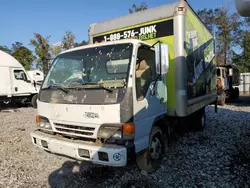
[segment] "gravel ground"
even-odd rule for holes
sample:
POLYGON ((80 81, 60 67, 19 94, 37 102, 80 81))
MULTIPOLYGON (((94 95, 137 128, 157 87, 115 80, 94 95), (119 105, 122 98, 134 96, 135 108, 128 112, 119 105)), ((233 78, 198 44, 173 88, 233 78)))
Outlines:
POLYGON ((84 187, 88 188, 109 187, 180 187, 249 187, 250 183, 250 119, 250 97, 242 97, 244 103, 240 103, 230 104, 219 108, 217 114, 214 113, 214 107, 207 107, 207 126, 203 132, 189 132, 180 137, 171 147, 168 154, 164 159, 162 166, 157 172, 150 174, 145 172, 141 172, 133 165, 123 168, 114 168, 95 165, 83 162, 77 162, 61 157, 49 154, 38 149, 32 145, 29 133, 35 129, 35 118, 36 110, 32 108, 19 108, 17 111, 8 113, 0 112, 0 141, 1 145, 0 150, 0 187, 60 187, 84 187))

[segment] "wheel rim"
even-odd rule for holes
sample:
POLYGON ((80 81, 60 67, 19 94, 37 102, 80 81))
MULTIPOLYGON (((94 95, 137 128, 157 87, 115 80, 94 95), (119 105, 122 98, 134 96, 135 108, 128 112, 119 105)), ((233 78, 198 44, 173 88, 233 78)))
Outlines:
POLYGON ((4 101, 3 100, 4 104, 9 104, 11 102, 9 101, 4 101))
POLYGON ((157 160, 160 159, 160 158, 162 154, 162 149, 163 145, 160 139, 160 138, 155 135, 155 136, 152 140, 151 146, 150 149, 150 153, 151 157, 153 160, 157 160))

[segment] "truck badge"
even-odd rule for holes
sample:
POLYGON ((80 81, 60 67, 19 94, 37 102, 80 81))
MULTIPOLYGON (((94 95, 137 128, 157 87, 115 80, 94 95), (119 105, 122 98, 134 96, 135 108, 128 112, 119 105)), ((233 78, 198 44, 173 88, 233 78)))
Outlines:
POLYGON ((89 118, 96 119, 94 118, 99 118, 99 114, 98 113, 90 112, 85 112, 84 115, 84 117, 89 118))

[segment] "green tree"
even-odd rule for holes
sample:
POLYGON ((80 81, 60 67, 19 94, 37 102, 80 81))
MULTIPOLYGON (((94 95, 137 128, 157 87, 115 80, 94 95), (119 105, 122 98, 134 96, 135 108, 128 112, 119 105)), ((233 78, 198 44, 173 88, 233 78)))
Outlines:
POLYGON ((237 65, 241 72, 249 72, 250 70, 250 31, 245 31, 243 37, 243 41, 241 46, 242 52, 239 54, 234 53, 233 59, 233 63, 237 65))
POLYGON ((82 42, 78 43, 76 41, 75 46, 76 47, 83 46, 88 44, 88 42, 84 40, 82 42))
POLYGON ((227 8, 223 7, 222 8, 210 9, 205 9, 198 11, 197 12, 199 16, 204 23, 208 28, 215 36, 216 40, 216 60, 218 65, 224 64, 231 63, 231 60, 233 52, 235 46, 239 45, 242 37, 242 21, 237 13, 230 13, 230 12, 227 8))
POLYGON ((14 51, 19 48, 23 46, 23 43, 19 42, 14 42, 16 43, 12 44, 12 51, 14 51))
POLYGON ((211 32, 213 33, 215 25, 214 22, 214 10, 212 9, 208 9, 206 8, 202 10, 198 10, 197 13, 199 17, 200 17, 203 22, 207 27, 210 31, 211 32))
POLYGON ((242 32, 242 23, 240 19, 240 16, 236 13, 231 14, 228 9, 224 8, 218 8, 217 10, 216 8, 214 12, 215 16, 215 21, 214 19, 217 29, 216 33, 217 45, 217 51, 218 49, 217 58, 217 62, 221 64, 226 64, 231 62, 231 57, 233 50, 233 46, 234 46, 238 45, 241 40, 242 32))
POLYGON ((75 37, 71 31, 66 31, 65 35, 63 36, 62 43, 62 48, 66 50, 71 48, 75 47, 75 37))
POLYGON ((53 58, 59 54, 62 50, 61 44, 59 44, 51 46, 51 54, 53 58))
POLYGON ((133 4, 131 8, 130 7, 129 12, 130 14, 141 11, 148 9, 148 7, 146 3, 145 2, 141 3, 138 7, 136 4, 133 4))
POLYGON ((246 24, 243 24, 247 27, 250 27, 250 17, 248 17, 244 19, 244 23, 246 24))
POLYGON ((32 55, 32 51, 27 48, 21 43, 19 42, 15 42, 17 43, 12 44, 12 51, 11 55, 15 58, 23 65, 26 70, 30 70, 31 65, 33 62, 35 58, 33 54, 32 55))
POLYGON ((50 36, 44 38, 38 33, 34 33, 34 39, 32 39, 30 40, 30 44, 35 47, 35 51, 36 57, 37 66, 43 70, 44 74, 47 74, 48 70, 48 67, 49 61, 51 58, 51 49, 49 44, 49 40, 50 36))
POLYGON ((1 50, 9 54, 11 54, 11 49, 10 49, 6 46, 4 46, 0 45, 0 50, 1 50))

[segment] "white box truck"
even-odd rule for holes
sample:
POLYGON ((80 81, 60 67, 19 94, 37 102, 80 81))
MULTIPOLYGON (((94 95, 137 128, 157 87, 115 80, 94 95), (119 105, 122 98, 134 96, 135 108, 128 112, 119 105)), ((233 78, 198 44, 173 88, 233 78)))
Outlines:
POLYGON ((205 125, 205 106, 216 103, 217 96, 216 83, 216 66, 214 58, 214 40, 213 36, 197 16, 188 3, 182 0, 174 3, 123 16, 110 20, 89 25, 89 39, 92 44, 64 51, 56 57, 46 77, 39 93, 38 101, 37 130, 31 133, 31 138, 34 145, 52 153, 62 155, 80 160, 84 160, 99 164, 113 166, 124 166, 130 161, 136 160, 139 168, 151 172, 159 167, 163 155, 167 153, 169 132, 178 120, 189 119, 201 131, 205 125))
POLYGON ((23 66, 13 57, 7 53, 3 51, 0 50, 0 99, 0 103, 5 103, 16 102, 20 103, 31 102, 32 106, 36 107, 37 103, 36 102, 39 89, 36 85, 30 78, 23 66))

